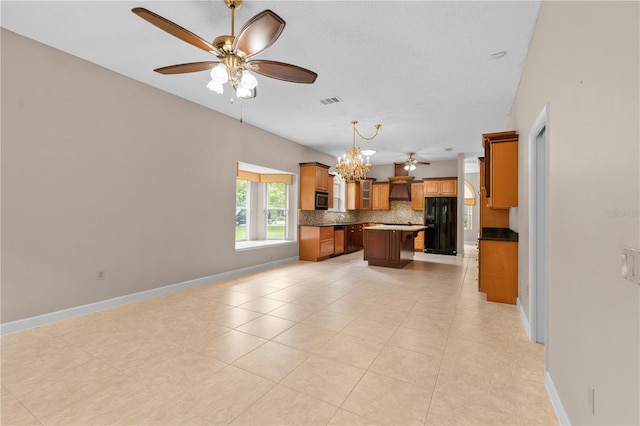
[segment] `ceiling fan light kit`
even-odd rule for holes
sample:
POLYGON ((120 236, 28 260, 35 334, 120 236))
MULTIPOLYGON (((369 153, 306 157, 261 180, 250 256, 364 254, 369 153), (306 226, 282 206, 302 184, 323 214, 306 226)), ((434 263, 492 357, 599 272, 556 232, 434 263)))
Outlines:
POLYGON ((410 152, 409 154, 409 158, 405 161, 405 164, 404 169, 408 171, 412 171, 416 169, 417 160, 413 157, 414 152, 410 152))
POLYGON ((251 57, 260 53, 273 44, 281 34, 286 24, 284 20, 270 10, 265 10, 252 17, 235 36, 235 10, 242 6, 244 0, 222 0, 231 11, 231 35, 218 36, 210 43, 172 22, 146 9, 139 7, 133 8, 132 12, 170 34, 192 45, 215 55, 220 61, 210 61, 179 64, 158 68, 153 71, 163 74, 178 74, 210 70, 211 79, 207 85, 208 89, 219 94, 224 94, 224 83, 229 84, 235 91, 236 97, 244 99, 255 97, 258 82, 252 72, 283 81, 310 84, 314 83, 317 77, 317 73, 295 65, 268 60, 255 60, 251 57))

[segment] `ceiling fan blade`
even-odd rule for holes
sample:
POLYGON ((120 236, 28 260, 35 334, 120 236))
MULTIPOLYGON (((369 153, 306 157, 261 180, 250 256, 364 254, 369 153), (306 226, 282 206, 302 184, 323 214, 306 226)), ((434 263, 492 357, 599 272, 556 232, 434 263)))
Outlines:
POLYGON ((205 71, 211 69, 216 66, 220 62, 212 61, 208 61, 204 62, 197 62, 180 64, 168 66, 163 67, 155 69, 154 71, 162 74, 176 74, 196 72, 201 71, 205 71))
POLYGON ((259 74, 276 79, 289 82, 308 84, 314 83, 318 75, 314 72, 295 65, 269 60, 255 60, 248 63, 249 69, 259 74))
POLYGON ((219 57, 222 56, 222 52, 214 46, 203 39, 180 26, 144 8, 138 7, 132 9, 132 12, 136 14, 150 23, 178 38, 196 47, 214 54, 219 57))
POLYGON ((250 19, 243 27, 235 38, 232 51, 237 53, 241 56, 249 57, 258 54, 273 44, 281 34, 286 24, 284 20, 270 10, 264 10, 250 19))

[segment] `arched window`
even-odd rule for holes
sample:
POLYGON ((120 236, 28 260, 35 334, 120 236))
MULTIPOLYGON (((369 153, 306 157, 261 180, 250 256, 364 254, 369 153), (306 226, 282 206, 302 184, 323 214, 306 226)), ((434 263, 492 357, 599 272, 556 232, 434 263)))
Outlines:
POLYGON ((476 194, 474 189, 468 181, 465 181, 464 198, 464 202, 463 221, 465 230, 469 230, 473 229, 473 207, 476 203, 476 194))

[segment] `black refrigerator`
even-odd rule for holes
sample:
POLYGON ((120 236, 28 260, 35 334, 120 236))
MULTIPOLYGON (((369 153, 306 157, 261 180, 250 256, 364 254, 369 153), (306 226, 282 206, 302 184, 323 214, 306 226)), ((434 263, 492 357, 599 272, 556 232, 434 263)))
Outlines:
POLYGON ((426 226, 424 240, 424 252, 429 253, 457 255, 457 197, 425 197, 424 224, 426 226))

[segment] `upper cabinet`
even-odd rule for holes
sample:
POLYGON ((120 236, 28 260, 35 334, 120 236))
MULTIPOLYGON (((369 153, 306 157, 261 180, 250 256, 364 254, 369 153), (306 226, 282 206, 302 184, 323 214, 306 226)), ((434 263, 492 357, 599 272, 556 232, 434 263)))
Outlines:
POLYGON ((328 187, 329 205, 329 209, 333 209, 334 207, 334 182, 335 176, 330 174, 328 176, 328 187))
POLYGON ((485 151, 484 162, 484 192, 487 199, 487 203, 488 207, 497 209, 514 207, 518 207, 518 137, 515 131, 505 131, 507 132, 487 133, 482 135, 483 146, 485 151))
POLYGON ((364 179, 360 181, 347 182, 347 200, 346 205, 348 210, 371 210, 372 208, 373 185, 374 179, 364 179))
POLYGON ((479 219, 480 229, 487 228, 509 228, 509 209, 497 209, 489 208, 488 204, 488 200, 486 196, 485 173, 485 157, 479 157, 480 184, 479 205, 479 219))
POLYGON ((329 177, 329 166, 319 163, 312 162, 308 163, 300 163, 300 210, 315 210, 316 196, 316 192, 324 192, 328 193, 332 187, 332 181, 329 177))
POLYGON ((421 180, 420 182, 411 182, 411 209, 414 210, 424 211, 424 184, 421 180))
POLYGON ((423 180, 423 193, 424 197, 447 196, 457 196, 457 178, 431 178, 423 180))
POLYGON ((371 210, 390 210, 389 192, 390 194, 390 184, 387 182, 377 182, 372 184, 372 191, 371 210))

